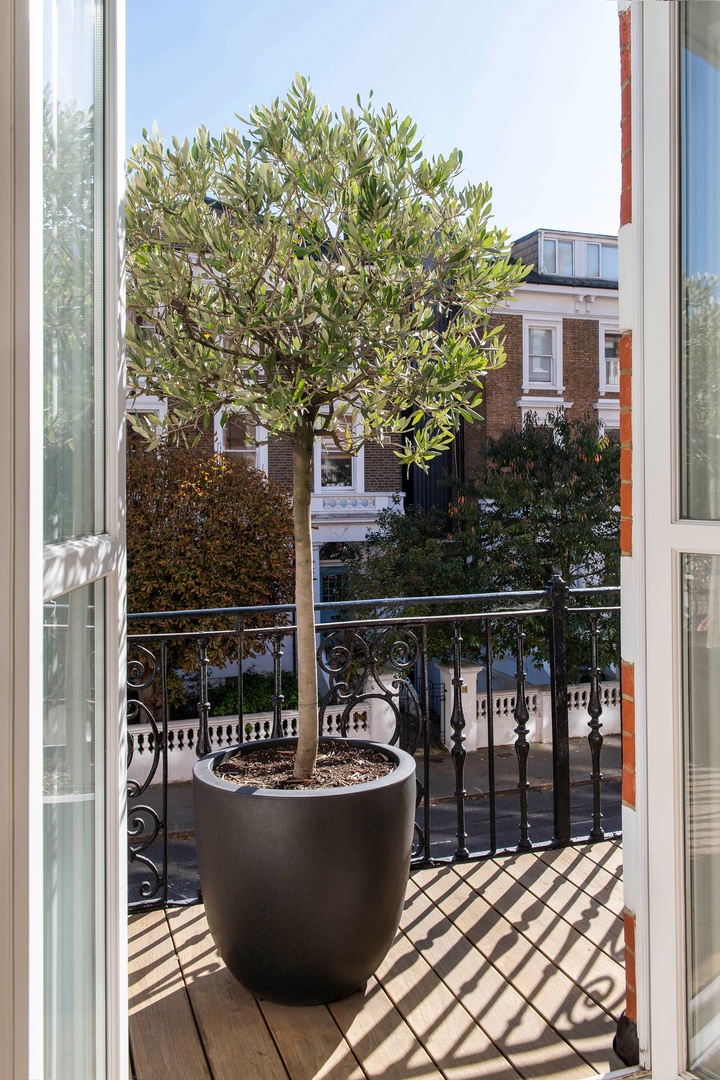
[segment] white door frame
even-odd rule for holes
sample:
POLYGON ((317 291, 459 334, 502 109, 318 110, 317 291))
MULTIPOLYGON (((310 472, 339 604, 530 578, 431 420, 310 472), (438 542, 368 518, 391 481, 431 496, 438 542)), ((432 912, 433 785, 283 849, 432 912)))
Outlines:
POLYGON ((680 5, 656 0, 632 3, 633 157, 633 224, 621 230, 625 302, 632 309, 633 353, 633 557, 623 560, 623 649, 627 660, 635 663, 637 812, 624 811, 626 904, 638 914, 638 1027, 643 1065, 650 1066, 655 1080, 672 1080, 693 1074, 688 1071, 686 989, 681 558, 683 553, 720 553, 720 523, 689 522, 680 517, 680 433, 678 379, 680 367, 680 144, 679 117, 680 5))
POLYGON ((43 369, 42 285, 42 188, 43 0, 0 0, 0 127, 5 152, 0 157, 0 396, 6 408, 0 431, 0 746, 0 862, 6 870, 0 882, 0 1076, 22 1080, 43 1075, 42 680, 43 600, 102 578, 105 584, 106 638, 106 876, 107 1076, 126 1080, 128 1072, 127 1013, 127 920, 125 774, 125 698, 124 463, 124 342, 122 201, 124 188, 124 10, 122 0, 105 1, 105 118, 104 178, 105 230, 104 348, 105 364, 105 534, 43 549, 42 482, 43 452, 42 403, 43 369))

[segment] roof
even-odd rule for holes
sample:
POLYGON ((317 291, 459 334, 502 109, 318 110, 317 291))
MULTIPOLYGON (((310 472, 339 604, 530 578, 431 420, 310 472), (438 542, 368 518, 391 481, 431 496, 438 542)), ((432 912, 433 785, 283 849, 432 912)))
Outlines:
POLYGON ((573 277, 557 275, 541 274, 532 270, 523 281, 522 284, 540 284, 548 286, 581 287, 594 290, 601 289, 618 290, 618 281, 597 278, 573 277))

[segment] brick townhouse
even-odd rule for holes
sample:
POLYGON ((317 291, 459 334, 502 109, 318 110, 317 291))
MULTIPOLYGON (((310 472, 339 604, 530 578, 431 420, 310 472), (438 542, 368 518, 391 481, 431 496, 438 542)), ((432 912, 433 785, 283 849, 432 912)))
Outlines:
POLYGON ((408 502, 448 506, 451 492, 443 480, 448 474, 463 479, 472 477, 483 464, 487 441, 512 428, 519 428, 528 412, 535 412, 541 420, 560 406, 572 417, 591 413, 610 437, 619 438, 620 418, 619 385, 618 257, 616 236, 537 230, 516 240, 512 248, 513 256, 534 268, 508 302, 497 309, 497 321, 505 327, 507 365, 484 376, 483 421, 464 425, 455 446, 434 462, 429 475, 421 476, 416 469, 409 469, 405 487, 408 502))

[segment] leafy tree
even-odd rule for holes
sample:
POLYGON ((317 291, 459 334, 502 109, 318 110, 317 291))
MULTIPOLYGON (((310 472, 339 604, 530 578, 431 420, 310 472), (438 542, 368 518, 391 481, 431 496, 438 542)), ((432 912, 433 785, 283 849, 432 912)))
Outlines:
POLYGON ((368 439, 394 439, 400 461, 424 463, 451 443, 459 419, 477 417, 480 373, 505 360, 499 330, 489 326, 490 311, 523 277, 526 269, 509 261, 508 233, 491 226, 490 188, 486 185, 454 186, 462 166, 460 152, 427 160, 411 118, 401 119, 391 106, 377 110, 370 104, 336 114, 319 106, 306 80, 298 75, 284 100, 252 109, 243 134, 227 129, 216 139, 201 127, 193 141, 165 143, 155 133, 131 152, 128 197, 128 304, 139 325, 152 325, 152 336, 129 329, 128 376, 136 393, 153 393, 170 400, 166 418, 151 417, 149 435, 156 441, 165 429, 241 408, 273 435, 286 434, 293 444, 293 511, 296 569, 296 610, 299 677, 299 734, 295 776, 303 780, 311 774, 317 750, 317 707, 310 501, 314 441, 322 437, 353 453, 368 439))
MULTIPOLYGON (((570 585, 619 583, 619 447, 600 435, 594 416, 570 420, 561 409, 542 426, 532 413, 520 430, 510 430, 488 444, 486 468, 470 482, 460 486, 448 519, 436 511, 429 514, 411 506, 407 518, 398 511, 386 511, 370 540, 368 558, 350 573, 351 595, 359 598, 387 595, 414 596, 542 589, 556 572, 570 585)), ((571 675, 588 663, 587 620, 580 618, 569 623, 568 654, 571 675)), ((602 617, 602 662, 615 662, 617 653, 617 619, 602 617)), ((545 655, 547 624, 526 622, 526 645, 545 655)), ((469 623, 463 627, 463 645, 467 656, 483 653, 482 629, 469 623)), ((510 623, 496 624, 495 650, 511 652, 515 647, 510 623)), ((448 635, 435 630, 429 641, 436 656, 449 653, 448 635)), ((413 614, 441 613, 440 607, 416 607, 413 614)), ((463 613, 462 605, 442 610, 463 613)))
POLYGON ((521 430, 509 430, 488 444, 486 468, 473 480, 458 488, 458 499, 451 511, 466 556, 472 559, 478 583, 492 582, 492 589, 524 590, 542 588, 556 572, 571 586, 583 581, 594 584, 618 584, 619 576, 619 446, 600 434, 594 416, 570 419, 561 408, 540 425, 535 414, 529 413, 521 430))
MULTIPOLYGON (((292 599, 294 574, 289 492, 241 459, 218 455, 208 450, 163 444, 151 451, 141 442, 131 441, 127 462, 128 609, 130 613, 286 603, 292 599)), ((233 636, 211 642, 210 658, 216 665, 237 657, 237 639, 233 636)), ((173 664, 192 671, 198 657, 194 646, 174 651, 173 664)), ((174 632, 219 627, 217 618, 206 625, 201 621, 178 620, 171 625, 174 632)), ((151 627, 133 623, 133 633, 151 632, 151 627)), ((257 642, 248 641, 248 648, 258 652, 257 642)), ((227 629, 234 629, 234 620, 229 620, 227 629)))

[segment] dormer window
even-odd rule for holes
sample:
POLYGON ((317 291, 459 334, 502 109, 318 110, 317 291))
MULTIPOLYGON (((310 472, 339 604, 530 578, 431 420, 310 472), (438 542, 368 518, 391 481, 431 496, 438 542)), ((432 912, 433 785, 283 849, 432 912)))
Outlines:
POLYGON ((587 243, 587 276, 612 281, 618 280, 618 252, 617 247, 598 243, 587 243))
POLYGON ((553 275, 572 277, 574 273, 574 245, 573 241, 543 238, 543 273, 553 275))

